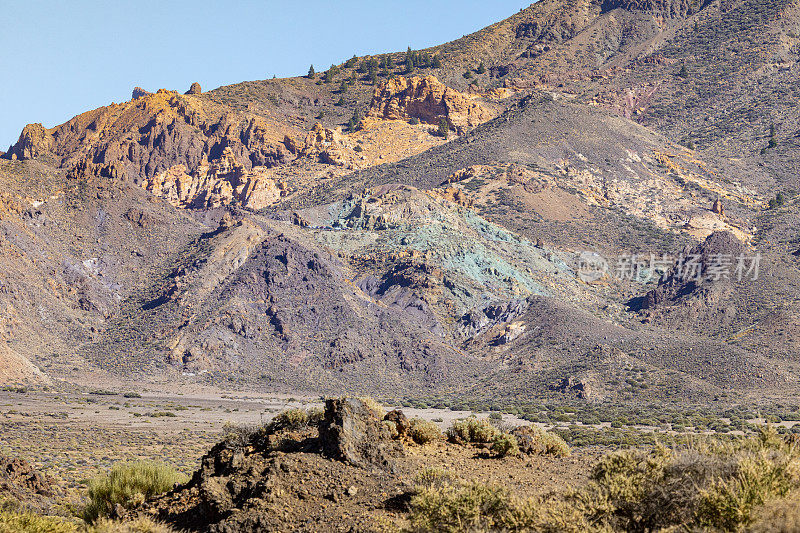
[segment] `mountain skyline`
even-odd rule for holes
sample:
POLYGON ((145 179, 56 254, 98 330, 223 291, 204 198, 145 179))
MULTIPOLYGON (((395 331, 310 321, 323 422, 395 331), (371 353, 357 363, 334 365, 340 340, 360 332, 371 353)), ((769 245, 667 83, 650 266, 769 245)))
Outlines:
POLYGON ((219 3, 210 1, 144 2, 133 4, 81 0, 73 3, 39 0, 23 4, 11 3, 3 9, 8 22, 0 35, 1 65, 6 81, 0 88, 0 152, 15 142, 25 123, 38 122, 52 128, 75 115, 104 104, 125 101, 135 85, 154 91, 162 87, 187 89, 196 81, 206 90, 240 81, 304 75, 312 63, 319 72, 352 56, 428 47, 476 30, 530 4, 523 0, 426 2, 410 0, 402 5, 407 12, 426 14, 418 17, 397 17, 390 4, 354 1, 338 2, 334 10, 330 3, 317 0, 287 4, 273 1, 245 1, 230 3, 221 11, 219 3))

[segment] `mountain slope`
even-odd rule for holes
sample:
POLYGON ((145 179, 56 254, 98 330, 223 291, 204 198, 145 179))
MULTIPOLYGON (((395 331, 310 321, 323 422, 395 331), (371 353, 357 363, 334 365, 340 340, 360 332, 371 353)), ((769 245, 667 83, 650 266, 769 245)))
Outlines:
POLYGON ((724 394, 795 395, 800 292, 795 198, 788 189, 795 179, 794 106, 797 6, 787 1, 631 1, 543 0, 503 21, 453 42, 408 55, 395 53, 348 61, 317 77, 245 82, 200 94, 136 91, 133 100, 89 111, 54 129, 30 124, 0 164, 2 186, 3 332, 11 350, 52 376, 75 380, 96 376, 330 393, 368 391, 381 395, 578 396, 590 401, 705 400, 724 394), (687 252, 705 257, 761 254, 763 268, 757 280, 687 284, 675 277, 676 260, 687 252), (599 253, 608 269, 587 278, 583 269, 599 253), (637 277, 622 275, 630 254, 639 254, 637 277), (649 383, 646 389, 625 386, 633 374, 649 383), (776 184, 786 188, 778 203, 776 184))

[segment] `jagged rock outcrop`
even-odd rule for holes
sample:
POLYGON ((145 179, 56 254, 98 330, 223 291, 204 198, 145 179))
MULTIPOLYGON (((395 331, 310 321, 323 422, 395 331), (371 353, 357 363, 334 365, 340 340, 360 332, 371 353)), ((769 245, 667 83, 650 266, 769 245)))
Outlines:
POLYGON ((253 209, 258 209, 271 205, 280 199, 285 189, 285 184, 264 176, 265 167, 256 167, 249 171, 237 162, 232 149, 227 147, 220 158, 208 164, 202 164, 192 171, 188 170, 185 165, 177 165, 142 182, 144 188, 155 195, 164 198, 174 206, 182 208, 204 208, 237 205, 253 209))
POLYGON ((327 399, 325 409, 325 418, 320 428, 320 445, 323 453, 330 457, 347 462, 356 466, 387 465, 391 459, 402 453, 402 446, 391 439, 391 433, 385 424, 378 418, 362 399, 327 399))
POLYGON ((746 255, 746 246, 729 231, 712 233, 703 243, 682 252, 676 264, 662 278, 657 286, 642 297, 633 300, 630 305, 636 310, 651 310, 666 306, 682 306, 690 308, 706 307, 710 303, 720 300, 720 293, 730 289, 729 284, 735 280, 748 278, 755 256, 750 257, 746 255))
POLYGON ((601 9, 603 13, 619 8, 635 12, 642 12, 656 14, 670 18, 683 18, 697 12, 711 2, 711 0, 603 0, 601 9))
POLYGON ((16 144, 11 147, 4 157, 8 159, 19 160, 33 159, 48 152, 52 145, 52 138, 47 129, 45 129, 41 123, 34 123, 25 126, 16 144))
MULTIPOLYGON (((304 146, 300 153, 302 157, 316 158, 321 162, 328 164, 339 166, 346 166, 351 162, 352 157, 347 148, 340 127, 333 130, 325 128, 318 122, 307 135, 304 142, 304 146)), ((289 138, 284 140, 284 144, 288 146, 290 150, 297 149, 293 139, 289 138)))
POLYGON ((49 513, 55 504, 54 496, 61 495, 61 490, 58 486, 56 480, 48 475, 37 470, 28 462, 19 458, 0 456, 0 501, 14 502, 32 510, 42 513, 49 513))
POLYGON ((368 116, 385 119, 407 119, 414 118, 429 124, 438 124, 443 117, 459 134, 497 116, 494 110, 477 102, 468 96, 443 84, 434 75, 423 78, 415 77, 409 78, 397 77, 377 85, 374 92, 368 116))
POLYGON ((154 94, 138 86, 133 89, 132 94, 132 100, 134 100, 147 96, 154 94))
POLYGON ((90 175, 135 180, 151 178, 178 165, 184 165, 190 172, 220 157, 226 148, 230 149, 238 161, 247 170, 257 166, 271 167, 295 159, 283 143, 285 135, 294 132, 283 125, 269 123, 263 119, 232 111, 224 106, 195 98, 188 98, 173 91, 161 89, 154 94, 134 91, 136 98, 128 102, 103 107, 79 115, 58 127, 47 130, 39 124, 28 125, 5 158, 26 159, 49 155, 58 160, 58 166, 67 169, 70 177, 90 175))
POLYGON ((407 417, 402 410, 396 409, 388 412, 384 417, 384 422, 392 424, 398 437, 404 437, 408 432, 411 426, 409 419, 407 417))
POLYGON ((188 91, 184 94, 190 95, 194 95, 201 94, 202 90, 200 84, 197 82, 193 82, 190 87, 188 91))

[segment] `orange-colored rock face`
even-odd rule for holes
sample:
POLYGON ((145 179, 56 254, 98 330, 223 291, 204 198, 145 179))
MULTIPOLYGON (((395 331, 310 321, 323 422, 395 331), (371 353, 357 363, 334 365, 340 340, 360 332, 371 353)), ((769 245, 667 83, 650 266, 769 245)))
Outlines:
POLYGON ((318 158, 320 162, 340 166, 346 166, 351 161, 352 151, 345 149, 345 140, 339 128, 333 130, 324 128, 319 122, 308 134, 305 139, 305 145, 301 152, 302 156, 307 157, 318 158))
POLYGON ((368 116, 386 119, 403 119, 416 118, 425 123, 436 124, 442 119, 447 120, 451 127, 461 133, 495 117, 497 113, 492 109, 477 102, 468 96, 445 85, 432 75, 424 78, 415 77, 409 78, 397 77, 376 86, 368 116))
POLYGON ((206 208, 230 205, 239 205, 253 209, 259 209, 274 204, 281 196, 281 188, 275 181, 263 175, 263 168, 257 167, 250 171, 245 170, 243 166, 238 164, 231 148, 226 148, 221 158, 213 161, 207 165, 201 165, 190 173, 184 165, 177 165, 143 182, 142 186, 155 195, 164 198, 174 206, 182 208, 206 208))
POLYGON ((270 124, 259 118, 231 112, 215 104, 204 101, 195 96, 186 96, 162 89, 155 93, 135 90, 136 99, 120 104, 114 104, 81 114, 62 125, 48 130, 37 124, 26 125, 18 143, 12 148, 11 158, 30 159, 48 153, 60 160, 60 165, 74 175, 97 175, 115 178, 150 178, 179 163, 192 170, 226 147, 230 148, 239 161, 248 166, 272 166, 289 161, 291 157, 282 142, 289 129, 279 125, 270 124))
POLYGON ((48 151, 52 144, 52 139, 41 123, 27 124, 23 130, 16 145, 13 146, 9 152, 8 157, 12 159, 32 159, 48 151))

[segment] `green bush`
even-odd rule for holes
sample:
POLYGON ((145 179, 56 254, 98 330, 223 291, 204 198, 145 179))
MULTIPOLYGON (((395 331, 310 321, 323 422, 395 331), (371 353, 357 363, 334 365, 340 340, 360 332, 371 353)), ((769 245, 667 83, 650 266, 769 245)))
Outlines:
POLYGON ((442 438, 442 433, 438 426, 434 423, 420 418, 411 419, 408 431, 408 436, 417 444, 423 445, 442 438))
POLYGON ((521 451, 526 454, 535 455, 551 455, 557 457, 568 457, 571 453, 569 447, 562 437, 556 434, 548 432, 537 426, 530 425, 517 428, 512 431, 518 442, 521 451))
POLYGON ((269 425, 270 429, 274 431, 282 429, 299 429, 309 425, 309 412, 300 408, 292 408, 281 412, 275 416, 269 425))
POLYGON ((513 497, 508 489, 502 487, 477 483, 450 485, 449 484, 436 488, 428 488, 420 487, 410 501, 410 531, 419 532, 435 532, 458 533, 466 531, 514 531, 531 530, 536 522, 536 510, 532 502, 513 497))
POLYGON ((88 489, 89 503, 84 510, 83 517, 88 523, 93 523, 99 518, 110 516, 116 505, 126 508, 131 508, 146 501, 150 497, 167 492, 173 488, 175 484, 186 482, 188 478, 171 467, 167 465, 150 461, 136 461, 114 465, 109 474, 98 477, 90 481, 88 489))
POLYGON ((76 525, 62 518, 57 517, 41 516, 26 510, 20 510, 0 509, 0 533, 77 533, 78 529, 76 525))
POLYGON ((449 135, 450 127, 449 123, 446 119, 443 118, 439 120, 437 134, 445 139, 448 139, 449 135))
POLYGON ((456 483, 457 479, 455 475, 448 471, 437 467, 428 467, 418 472, 414 478, 414 483, 417 490, 439 488, 456 483))
POLYGON ((800 489, 800 450, 784 442, 773 430, 766 430, 758 437, 724 441, 718 439, 699 441, 688 447, 671 450, 662 446, 656 446, 649 450, 628 450, 609 454, 593 468, 590 485, 573 495, 576 506, 587 516, 616 530, 633 531, 654 531, 682 525, 687 530, 740 531, 756 521, 760 507, 766 502, 784 497, 800 489))
POLYGON ((514 436, 507 433, 503 433, 495 436, 490 450, 500 457, 504 457, 511 454, 512 456, 519 455, 520 451, 517 440, 514 436))
POLYGON ((471 417, 466 419, 456 420, 447 431, 447 438, 450 442, 463 444, 466 443, 490 443, 499 432, 488 420, 471 417))

